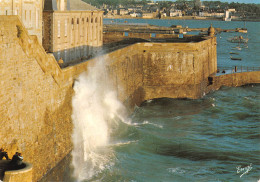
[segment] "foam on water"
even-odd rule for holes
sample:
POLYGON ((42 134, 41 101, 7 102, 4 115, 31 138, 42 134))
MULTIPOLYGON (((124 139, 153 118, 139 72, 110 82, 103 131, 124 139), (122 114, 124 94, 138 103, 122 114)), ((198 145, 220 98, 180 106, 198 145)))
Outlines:
POLYGON ((76 82, 75 81, 74 88, 75 94, 72 100, 72 105, 73 109, 72 118, 74 126, 72 138, 73 142, 72 161, 74 169, 74 177, 79 181, 86 179, 90 179, 106 168, 113 158, 113 153, 112 148, 106 147, 109 143, 109 137, 112 131, 112 128, 118 124, 116 123, 120 120, 124 121, 124 116, 122 115, 124 108, 117 98, 117 93, 110 87, 108 75, 106 69, 104 60, 99 59, 94 66, 90 68, 88 72, 81 74, 76 82))
POLYGON ((153 123, 146 120, 146 121, 141 122, 143 123, 132 123, 131 125, 135 126, 146 125, 152 125, 159 128, 163 128, 163 126, 162 125, 153 123))

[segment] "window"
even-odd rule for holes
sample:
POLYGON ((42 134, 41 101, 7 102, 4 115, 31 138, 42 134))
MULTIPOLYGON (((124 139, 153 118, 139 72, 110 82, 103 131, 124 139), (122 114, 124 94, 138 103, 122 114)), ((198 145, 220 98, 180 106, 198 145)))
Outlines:
POLYGON ((37 30, 39 26, 38 23, 39 23, 38 20, 38 16, 39 10, 36 10, 36 18, 35 16, 36 20, 36 28, 37 30))
POLYGON ((77 24, 79 24, 79 18, 77 18, 77 24))
POLYGON ((124 36, 129 36, 128 32, 124 32, 124 36))
POLYGON ((95 18, 95 23, 97 23, 97 18, 95 18))
POLYGON ((57 36, 60 37, 60 21, 58 19, 57 24, 57 36))
POLYGON ((29 27, 32 27, 32 13, 30 9, 29 14, 29 27))
POLYGON ((64 53, 64 60, 66 63, 67 59, 67 48, 65 48, 64 53))
POLYGON ((57 59, 58 61, 61 57, 60 56, 60 50, 58 48, 57 55, 57 59))
POLYGON ((65 21, 65 25, 64 30, 65 28, 64 35, 66 38, 67 36, 67 18, 65 21))
POLYGON ((6 15, 8 15, 8 10, 6 10, 6 15))
POLYGON ((87 17, 86 22, 89 22, 89 19, 87 17))
POLYGON ((84 36, 84 18, 82 18, 82 31, 80 35, 83 36, 84 36))

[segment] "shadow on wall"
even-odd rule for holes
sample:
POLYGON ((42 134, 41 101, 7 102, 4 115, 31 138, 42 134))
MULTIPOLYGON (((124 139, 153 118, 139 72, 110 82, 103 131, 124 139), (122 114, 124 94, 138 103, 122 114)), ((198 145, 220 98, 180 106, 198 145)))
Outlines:
POLYGON ((102 48, 101 46, 97 47, 95 46, 83 45, 85 46, 80 46, 72 48, 54 52, 48 52, 52 54, 53 54, 56 60, 59 64, 61 68, 74 65, 84 61, 92 58, 96 56, 96 55, 100 55, 101 50, 102 52, 102 48))
POLYGON ((56 166, 49 171, 47 175, 46 175, 41 179, 38 181, 41 182, 60 181, 76 181, 76 179, 73 179, 72 174, 73 171, 71 163, 72 161, 72 156, 70 152, 66 157, 59 162, 56 166))
POLYGON ((51 108, 46 108, 44 115, 44 123, 42 127, 35 143, 34 160, 33 165, 34 163, 34 180, 38 179, 46 174, 50 170, 57 165, 57 163, 63 159, 72 149, 72 143, 71 138, 72 130, 73 126, 71 118, 72 112, 72 106, 71 106, 73 90, 70 86, 64 94, 60 93, 55 100, 63 100, 59 107, 55 111, 51 111, 51 108))
POLYGON ((66 67, 75 65, 101 55, 106 54, 133 44, 141 42, 148 42, 150 41, 144 39, 138 38, 127 38, 129 39, 124 39, 120 41, 116 42, 112 42, 99 47, 89 46, 81 46, 68 49, 57 52, 49 53, 53 54, 56 60, 59 64, 61 68, 65 68, 66 67), (62 63, 59 63, 60 59, 62 59, 62 63))
POLYGON ((124 103, 124 105, 129 106, 126 108, 130 109, 132 110, 129 110, 129 114, 132 113, 136 105, 139 106, 143 103, 141 102, 144 102, 145 96, 145 91, 143 87, 140 87, 136 89, 132 95, 130 95, 124 103))

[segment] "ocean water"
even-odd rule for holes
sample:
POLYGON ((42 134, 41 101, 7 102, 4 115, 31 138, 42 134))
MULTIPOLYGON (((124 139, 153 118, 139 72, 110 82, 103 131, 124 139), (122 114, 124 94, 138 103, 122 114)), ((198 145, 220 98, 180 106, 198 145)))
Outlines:
POLYGON ((260 107, 259 94, 259 86, 245 86, 247 87, 231 88, 226 87, 197 100, 161 99, 146 101, 142 106, 137 108, 131 117, 132 121, 131 125, 122 124, 111 140, 122 144, 111 145, 116 155, 113 160, 113 166, 111 166, 98 175, 96 179, 103 181, 122 181, 155 182, 159 181, 166 182, 177 181, 175 182, 195 181, 199 182, 218 181, 256 181, 260 179, 260 162, 259 158, 260 140, 259 105, 260 107), (238 169, 246 167, 249 170, 247 174, 238 169))
MULTIPOLYGON (((260 92, 260 85, 251 85, 233 88, 224 87, 197 100, 163 98, 144 102, 140 107, 136 107, 134 111, 130 116, 126 116, 124 107, 117 99, 113 88, 108 88, 109 82, 102 66, 102 60, 94 67, 90 75, 82 75, 75 85, 75 96, 73 100, 73 120, 75 128, 73 133, 74 149, 72 153, 72 162, 73 166, 66 174, 62 181, 81 181, 88 182, 92 181, 113 182, 232 182, 256 182, 260 180, 260 92)), ((248 33, 249 43, 245 45, 238 45, 227 42, 228 37, 239 35, 238 33, 222 33, 218 36, 218 66, 250 66, 259 67, 260 55, 260 22, 246 22, 248 33), (231 51, 237 51, 243 59, 242 61, 231 61, 229 57, 231 51), (238 46, 242 49, 240 50, 233 49, 238 46)), ((139 20, 128 19, 128 23, 147 23, 157 25, 169 26, 175 24, 192 27, 209 27, 211 23, 216 27, 225 28, 235 28, 244 26, 243 22, 202 21, 194 20, 139 20)), ((113 20, 124 23, 125 19, 113 20)), ((49 181, 56 179, 55 174, 49 181)))

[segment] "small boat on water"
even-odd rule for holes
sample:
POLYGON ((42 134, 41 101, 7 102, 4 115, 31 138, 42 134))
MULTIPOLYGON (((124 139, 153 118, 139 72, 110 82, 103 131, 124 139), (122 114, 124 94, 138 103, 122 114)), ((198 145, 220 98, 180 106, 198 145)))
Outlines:
POLYGON ((240 55, 238 54, 240 53, 234 52, 230 52, 230 54, 240 55))
POLYGON ((233 57, 231 55, 230 59, 232 60, 236 60, 241 61, 242 59, 243 58, 239 58, 233 57))
POLYGON ((239 51, 243 49, 240 47, 233 47, 232 50, 239 50, 239 51))
POLYGON ((244 38, 241 36, 234 36, 236 37, 229 38, 228 41, 232 43, 247 43, 248 42, 248 38, 244 38))

